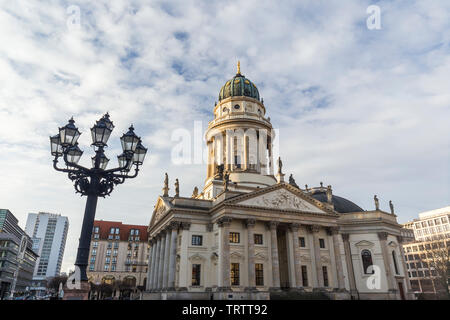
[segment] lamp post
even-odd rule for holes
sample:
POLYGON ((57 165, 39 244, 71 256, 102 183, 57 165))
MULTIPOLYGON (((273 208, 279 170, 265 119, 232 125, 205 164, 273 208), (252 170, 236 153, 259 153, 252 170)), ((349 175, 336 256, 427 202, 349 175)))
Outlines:
POLYGON ((83 221, 75 265, 79 268, 81 281, 88 281, 86 269, 87 269, 90 244, 98 197, 104 197, 111 194, 115 185, 124 183, 126 179, 134 178, 138 175, 139 167, 143 163, 147 150, 141 143, 141 139, 135 134, 133 126, 120 138, 123 152, 118 158, 119 166, 113 169, 106 170, 109 160, 103 153, 114 126, 107 112, 91 129, 92 138, 95 155, 92 159, 92 169, 77 165, 83 153, 78 146, 77 141, 81 133, 75 125, 72 117, 66 126, 59 128, 59 134, 50 137, 51 153, 54 157, 53 164, 54 169, 68 174, 69 179, 73 181, 76 192, 87 197, 83 221), (66 166, 60 169, 57 165, 61 156, 66 166), (134 174, 129 174, 133 165, 134 165, 134 174))

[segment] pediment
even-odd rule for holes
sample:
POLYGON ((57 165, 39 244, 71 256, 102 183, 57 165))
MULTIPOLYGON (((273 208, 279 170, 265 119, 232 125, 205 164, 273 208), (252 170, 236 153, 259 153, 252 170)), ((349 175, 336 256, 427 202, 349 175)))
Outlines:
POLYGON ((300 257, 300 261, 311 261, 311 259, 309 255, 301 255, 300 257))
POLYGON ((263 260, 267 260, 266 254, 265 256, 263 253, 259 252, 255 254, 254 257, 256 259, 263 260))
POLYGON ((190 261, 201 261, 206 260, 203 256, 197 253, 196 253, 191 256, 189 258, 190 261))
POLYGON ((321 206, 320 202, 308 199, 306 195, 302 195, 301 192, 294 192, 284 187, 279 188, 266 192, 262 192, 258 191, 253 194, 255 195, 250 194, 242 199, 234 202, 236 204, 240 205, 276 209, 281 210, 298 211, 324 214, 327 212, 319 206, 321 206))
POLYGON ((360 247, 373 247, 375 244, 372 242, 365 240, 361 240, 363 241, 360 241, 356 243, 355 242, 355 246, 360 247))
POLYGON ((159 197, 155 206, 152 216, 150 227, 156 224, 161 218, 170 208, 170 206, 160 197, 159 197))
POLYGON ((243 258, 242 254, 241 254, 237 252, 231 252, 230 254, 230 258, 233 258, 238 259, 243 258))

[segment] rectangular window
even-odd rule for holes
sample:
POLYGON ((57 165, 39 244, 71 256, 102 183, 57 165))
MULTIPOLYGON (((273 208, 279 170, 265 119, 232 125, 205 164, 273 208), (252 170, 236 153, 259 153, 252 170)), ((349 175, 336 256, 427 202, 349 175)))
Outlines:
POLYGON ((263 264, 259 263, 256 263, 255 266, 255 278, 256 286, 263 286, 264 284, 264 277, 263 268, 263 264))
POLYGON ((195 286, 199 286, 200 284, 201 269, 201 265, 199 264, 193 264, 192 267, 192 285, 195 286))
POLYGON ((319 244, 320 248, 323 248, 321 249, 325 248, 325 243, 324 239, 319 239, 319 244))
POLYGON ((260 245, 264 244, 263 243, 263 235, 261 234, 254 234, 254 243, 260 245))
POLYGON ((230 243, 240 243, 240 234, 236 232, 230 232, 229 235, 229 239, 230 243))
POLYGON ((303 247, 307 247, 306 246, 305 238, 303 237, 299 237, 299 243, 300 247, 305 248, 303 247))
POLYGON ((202 236, 200 235, 192 235, 192 245, 197 246, 202 246, 202 236))
POLYGON ((301 266, 302 278, 303 286, 306 287, 308 286, 308 281, 307 266, 303 265, 301 266))
POLYGON ((90 264, 89 270, 92 271, 94 270, 94 264, 90 264))
POLYGON ((115 228, 111 228, 110 230, 110 234, 114 234, 115 230, 115 228))
POLYGON ((99 227, 95 227, 94 229, 94 233, 98 233, 99 231, 99 227))
POLYGON ((116 264, 112 264, 111 267, 111 271, 116 271, 116 264))
POLYGON ((232 285, 236 286, 240 284, 239 279, 239 263, 231 263, 231 285, 232 285))
POLYGON ((325 266, 322 267, 323 274, 324 286, 327 287, 329 286, 328 276, 327 267, 325 266))
POLYGON ((116 235, 119 234, 120 231, 118 227, 117 229, 116 227, 115 232, 116 235))
POLYGON ((109 271, 109 265, 105 265, 104 267, 104 271, 109 271))

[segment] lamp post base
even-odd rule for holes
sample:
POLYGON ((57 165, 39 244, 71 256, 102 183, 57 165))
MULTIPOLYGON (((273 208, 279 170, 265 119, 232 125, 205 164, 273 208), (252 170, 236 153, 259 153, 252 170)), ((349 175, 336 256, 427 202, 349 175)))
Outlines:
POLYGON ((81 281, 79 289, 70 289, 66 287, 64 289, 64 295, 63 300, 88 300, 89 296, 90 289, 90 285, 88 281, 81 281))

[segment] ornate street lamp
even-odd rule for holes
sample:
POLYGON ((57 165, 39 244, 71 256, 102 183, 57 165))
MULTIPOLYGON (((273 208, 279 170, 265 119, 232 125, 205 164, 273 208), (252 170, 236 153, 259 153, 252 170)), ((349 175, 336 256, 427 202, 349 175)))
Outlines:
POLYGON ((81 281, 88 281, 86 270, 87 268, 90 244, 98 197, 104 197, 111 194, 115 185, 124 183, 127 178, 135 178, 138 174, 139 168, 143 163, 147 150, 141 143, 141 139, 135 134, 133 126, 120 138, 124 153, 118 156, 119 167, 112 169, 106 170, 109 159, 105 156, 104 151, 114 126, 107 113, 91 128, 92 142, 96 155, 92 159, 92 168, 87 168, 78 164, 83 152, 78 146, 77 141, 81 133, 75 125, 72 117, 68 124, 59 129, 59 134, 50 137, 51 154, 54 156, 53 167, 58 171, 67 173, 69 178, 73 181, 76 192, 87 198, 78 250, 75 265, 79 268, 81 281), (61 156, 67 168, 59 168, 57 165, 61 156), (134 174, 128 175, 131 169, 134 164, 134 174))

